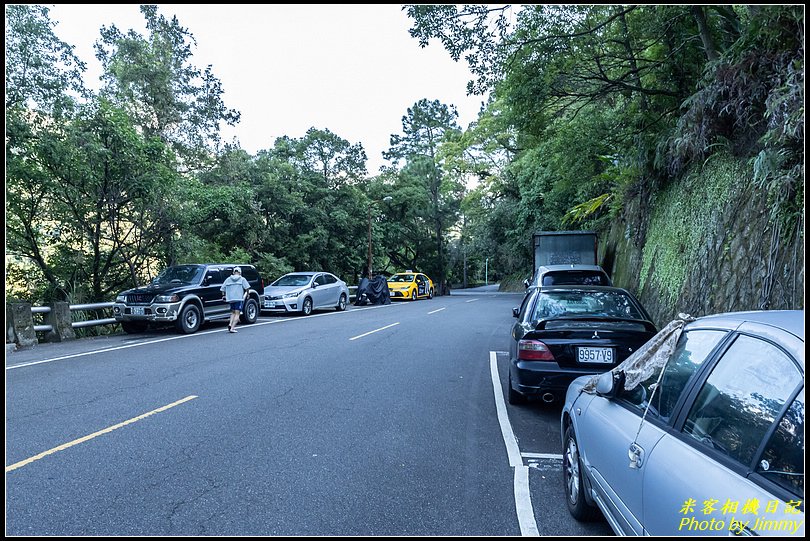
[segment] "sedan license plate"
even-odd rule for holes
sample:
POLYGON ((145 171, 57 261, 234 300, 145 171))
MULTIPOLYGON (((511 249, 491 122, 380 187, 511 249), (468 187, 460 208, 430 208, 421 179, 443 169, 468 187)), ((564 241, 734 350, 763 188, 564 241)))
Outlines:
POLYGON ((132 307, 131 310, 132 315, 144 315, 144 307, 132 307))
POLYGON ((265 301, 265 308, 275 308, 276 304, 275 302, 271 301, 265 301))
POLYGON ((612 348, 592 347, 579 347, 577 353, 577 358, 578 362, 603 363, 609 364, 614 362, 614 353, 612 348))

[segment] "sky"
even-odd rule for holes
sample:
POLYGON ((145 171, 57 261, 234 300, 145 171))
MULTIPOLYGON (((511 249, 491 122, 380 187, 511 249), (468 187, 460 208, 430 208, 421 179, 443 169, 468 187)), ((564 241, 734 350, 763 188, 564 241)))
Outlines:
MULTIPOLYGON (((465 128, 477 118, 484 97, 466 95, 466 84, 472 77, 464 60, 455 63, 437 40, 424 49, 407 33, 412 24, 400 5, 334 5, 158 4, 159 13, 170 19, 173 15, 197 40, 190 62, 200 70, 211 64, 214 75, 222 82, 224 106, 241 112, 241 119, 235 128, 225 126, 220 134, 226 142, 236 138, 243 149, 254 155, 259 150, 272 148, 277 137, 303 138, 309 128, 328 130, 352 144, 362 143, 368 158, 368 171, 374 175, 386 162, 380 154, 389 148, 391 134, 402 134, 402 118, 419 99, 437 100, 457 107, 460 127, 465 128)), ((56 36, 75 48, 75 53, 87 66, 85 86, 98 90, 101 68, 92 48, 101 27, 114 25, 124 33, 131 29, 145 36, 145 23, 138 4, 48 4, 56 36)))

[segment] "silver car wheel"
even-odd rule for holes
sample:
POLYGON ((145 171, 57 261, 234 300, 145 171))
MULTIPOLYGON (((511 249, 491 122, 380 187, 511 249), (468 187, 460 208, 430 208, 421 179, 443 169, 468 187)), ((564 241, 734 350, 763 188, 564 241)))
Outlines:
POLYGON ((305 316, 309 316, 312 312, 313 308, 313 304, 311 298, 308 297, 304 299, 302 306, 302 314, 305 316))
POLYGON ((581 521, 588 521, 595 520, 602 515, 598 508, 587 500, 579 456, 579 449, 572 424, 565 429, 563 466, 564 484, 566 495, 566 501, 569 511, 574 518, 581 521))
POLYGON ((574 505, 578 504, 580 489, 580 479, 578 451, 576 442, 573 437, 568 437, 566 446, 564 466, 566 473, 566 487, 567 496, 571 504, 574 505))

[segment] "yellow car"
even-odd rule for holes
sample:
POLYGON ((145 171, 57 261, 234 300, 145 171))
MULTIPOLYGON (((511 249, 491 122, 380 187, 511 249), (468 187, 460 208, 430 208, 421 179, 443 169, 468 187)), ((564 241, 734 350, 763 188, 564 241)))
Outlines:
POLYGON ((431 299, 434 295, 434 284, 430 278, 422 273, 410 271, 395 274, 388 278, 389 295, 391 299, 405 299, 416 300, 422 298, 431 299))

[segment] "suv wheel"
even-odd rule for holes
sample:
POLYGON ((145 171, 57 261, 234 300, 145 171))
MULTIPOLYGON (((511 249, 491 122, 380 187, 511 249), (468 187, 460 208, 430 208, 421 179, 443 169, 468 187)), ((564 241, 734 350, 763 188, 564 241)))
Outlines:
POLYGON ((585 497, 583 480, 577 442, 574 433, 573 428, 570 424, 566 429, 564 440, 563 468, 564 486, 567 506, 570 513, 574 518, 580 521, 592 521, 600 515, 599 509, 588 503, 585 497))
POLYGON ((342 311, 346 310, 347 304, 347 299, 345 294, 341 294, 340 297, 338 304, 336 308, 337 311, 342 311))
POLYGON ((240 321, 245 324, 250 324, 255 323, 258 317, 259 311, 259 306, 257 300, 253 298, 250 298, 244 302, 243 312, 240 317, 240 321))
POLYGON ((179 330, 185 334, 191 334, 197 331, 201 325, 201 314, 200 310, 196 305, 189 303, 184 306, 177 321, 176 325, 179 330))
POLYGON ((312 313, 313 307, 312 298, 308 297, 304 299, 302 306, 302 313, 304 316, 308 316, 312 313))

